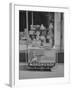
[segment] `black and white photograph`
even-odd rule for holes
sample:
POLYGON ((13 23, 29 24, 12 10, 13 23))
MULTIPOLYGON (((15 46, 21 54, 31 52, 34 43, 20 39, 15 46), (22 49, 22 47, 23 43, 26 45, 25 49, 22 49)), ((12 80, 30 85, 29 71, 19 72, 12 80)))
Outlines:
POLYGON ((19 80, 27 79, 44 78, 51 78, 64 77, 64 14, 63 12, 59 12, 41 11, 19 10, 19 80))

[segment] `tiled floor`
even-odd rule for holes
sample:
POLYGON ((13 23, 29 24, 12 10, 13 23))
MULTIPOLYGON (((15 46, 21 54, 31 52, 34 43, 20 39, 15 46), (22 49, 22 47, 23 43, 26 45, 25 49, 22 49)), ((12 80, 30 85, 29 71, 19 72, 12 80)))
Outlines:
MULTIPOLYGON (((49 78, 53 77, 51 78, 56 77, 63 77, 64 75, 64 64, 56 64, 54 68, 53 66, 51 73, 50 71, 24 71, 23 68, 19 71, 19 79, 26 79, 39 78, 49 78)), ((20 67, 24 65, 25 64, 20 64, 20 67)))

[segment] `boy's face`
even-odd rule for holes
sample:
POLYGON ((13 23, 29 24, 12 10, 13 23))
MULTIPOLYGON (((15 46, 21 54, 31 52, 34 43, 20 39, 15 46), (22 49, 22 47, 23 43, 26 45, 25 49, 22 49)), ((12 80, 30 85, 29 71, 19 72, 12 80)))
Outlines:
POLYGON ((36 34, 39 35, 40 35, 40 32, 37 31, 36 34))
POLYGON ((36 39, 39 40, 39 38, 40 37, 36 36, 36 39))

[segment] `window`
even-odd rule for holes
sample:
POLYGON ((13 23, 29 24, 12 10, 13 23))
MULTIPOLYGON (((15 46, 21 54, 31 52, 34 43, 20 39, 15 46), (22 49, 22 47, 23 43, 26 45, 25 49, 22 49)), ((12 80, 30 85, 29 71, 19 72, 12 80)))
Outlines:
POLYGON ((20 9, 19 14, 19 19, 20 21, 19 30, 21 34, 23 31, 23 35, 22 36, 26 38, 22 38, 26 40, 27 38, 28 40, 28 44, 32 44, 32 46, 43 46, 51 48, 54 46, 54 13, 52 12, 47 12, 33 11, 21 11, 20 9))

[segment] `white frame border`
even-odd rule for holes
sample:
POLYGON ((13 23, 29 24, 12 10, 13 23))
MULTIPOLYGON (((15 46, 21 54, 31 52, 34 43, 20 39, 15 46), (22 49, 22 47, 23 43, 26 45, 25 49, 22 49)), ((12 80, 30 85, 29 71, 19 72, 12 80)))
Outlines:
POLYGON ((13 4, 14 3, 10 4, 10 12, 11 10, 10 15, 10 41, 11 39, 10 46, 10 86, 12 87, 16 86, 14 87, 18 86, 16 87, 32 86, 36 86, 35 85, 37 86, 42 85, 40 86, 45 85, 52 84, 56 83, 54 84, 61 83, 68 83, 70 80, 70 76, 69 78, 70 73, 69 68, 70 68, 69 59, 70 55, 69 57, 69 45, 70 41, 69 34, 70 36, 69 25, 69 9, 66 7, 58 8, 60 7, 55 7, 41 6, 25 5, 13 4), (19 23, 17 22, 19 22, 18 18, 19 20, 18 15, 18 10, 35 10, 40 11, 38 10, 42 11, 59 12, 64 12, 64 18, 65 16, 64 21, 64 50, 65 56, 64 75, 65 75, 63 79, 62 77, 60 78, 50 78, 34 79, 25 80, 23 79, 24 80, 19 80, 19 57, 18 59, 19 55, 19 44, 18 46, 19 42, 19 23))

